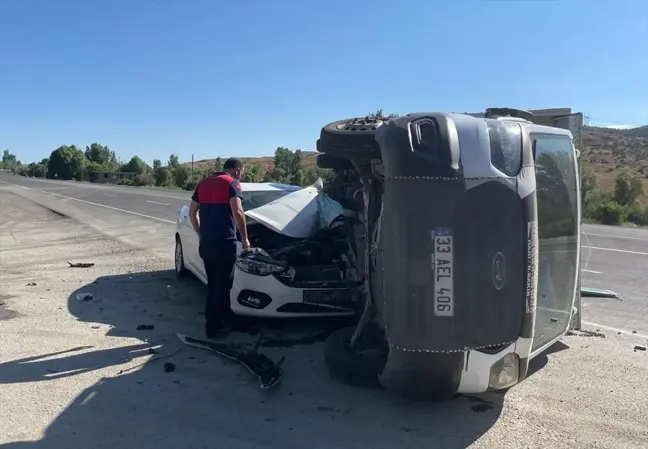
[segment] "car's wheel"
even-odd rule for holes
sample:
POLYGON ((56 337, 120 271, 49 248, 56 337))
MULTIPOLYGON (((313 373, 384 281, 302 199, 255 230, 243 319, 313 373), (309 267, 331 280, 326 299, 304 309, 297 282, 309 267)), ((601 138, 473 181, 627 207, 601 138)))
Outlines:
POLYGON ((380 153, 380 149, 374 137, 377 129, 385 123, 381 120, 366 117, 360 118, 346 119, 330 123, 322 128, 318 142, 317 148, 319 152, 332 154, 361 156, 370 157, 379 157, 380 153))
POLYGON ((177 277, 182 278, 186 276, 187 271, 184 264, 184 257, 182 244, 180 238, 176 236, 175 255, 175 272, 177 277))
POLYGON ((382 347, 383 338, 371 330, 366 333, 366 340, 361 339, 355 348, 350 348, 349 343, 355 328, 351 327, 339 329, 330 335, 325 344, 325 360, 331 377, 344 384, 352 386, 370 388, 381 388, 379 376, 385 366, 386 358, 386 352, 382 347))

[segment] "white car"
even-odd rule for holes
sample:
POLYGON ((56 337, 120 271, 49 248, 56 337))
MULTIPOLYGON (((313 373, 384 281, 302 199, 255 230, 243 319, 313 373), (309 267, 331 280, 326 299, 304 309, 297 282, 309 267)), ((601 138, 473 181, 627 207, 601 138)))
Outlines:
MULTIPOLYGON (((233 287, 231 291, 231 308, 234 314, 277 318, 284 317, 330 316, 351 315, 355 313, 347 272, 344 255, 348 250, 346 228, 350 220, 344 216, 341 206, 321 193, 321 181, 305 189, 298 186, 270 183, 241 183, 243 195, 243 206, 247 217, 249 240, 254 250, 249 255, 241 255, 237 258, 233 287)), ((198 250, 198 235, 194 230, 188 217, 189 205, 184 205, 178 213, 175 236, 175 270, 179 277, 190 271, 206 285, 207 281, 203 263, 198 250)))

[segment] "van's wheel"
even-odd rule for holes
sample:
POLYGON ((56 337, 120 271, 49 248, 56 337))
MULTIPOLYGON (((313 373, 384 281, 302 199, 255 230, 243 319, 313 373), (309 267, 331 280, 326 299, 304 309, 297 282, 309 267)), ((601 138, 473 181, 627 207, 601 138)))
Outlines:
POLYGON ((374 330, 368 329, 363 339, 358 342, 355 348, 349 348, 349 342, 354 332, 355 327, 337 329, 330 335, 325 344, 325 358, 326 364, 332 378, 344 384, 357 387, 374 388, 382 388, 378 378, 386 363, 386 352, 382 346, 383 336, 377 336, 374 330))
POLYGON ((187 275, 187 271, 184 264, 184 260, 183 249, 181 241, 179 237, 176 237, 175 254, 175 273, 178 278, 183 278, 187 275))
POLYGON ((380 157, 380 149, 374 137, 378 128, 382 126, 384 122, 382 120, 365 117, 361 118, 346 119, 333 122, 326 125, 321 129, 320 138, 317 145, 318 152, 333 154, 375 157, 380 157))

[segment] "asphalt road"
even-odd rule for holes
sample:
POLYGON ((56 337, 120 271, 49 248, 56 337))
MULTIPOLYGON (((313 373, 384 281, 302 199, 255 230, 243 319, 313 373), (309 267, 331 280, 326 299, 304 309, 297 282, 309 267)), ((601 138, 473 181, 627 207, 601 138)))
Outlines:
MULTIPOLYGON (((582 246, 582 286, 614 290, 623 300, 603 299, 583 299, 583 320, 587 326, 627 334, 648 337, 648 229, 642 229, 593 225, 583 225, 582 246)), ((190 193, 182 191, 102 185, 63 181, 45 180, 19 177, 6 173, 0 173, 0 182, 15 184, 52 195, 62 200, 74 202, 88 214, 118 214, 135 216, 170 225, 174 224, 179 208, 189 201, 190 193)))

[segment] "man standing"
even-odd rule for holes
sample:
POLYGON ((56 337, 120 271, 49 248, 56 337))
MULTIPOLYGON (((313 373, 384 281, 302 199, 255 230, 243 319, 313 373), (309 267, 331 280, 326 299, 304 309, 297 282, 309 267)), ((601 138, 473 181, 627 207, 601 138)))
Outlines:
POLYGON ((230 158, 223 164, 223 172, 216 173, 202 180, 197 186, 192 198, 189 215, 193 227, 199 236, 199 253, 204 263, 208 286, 207 300, 205 313, 207 338, 211 339, 223 336, 231 331, 230 293, 233 283, 236 255, 237 228, 240 235, 243 251, 249 249, 250 245, 248 239, 245 216, 242 205, 242 194, 240 180, 245 168, 239 158, 230 158))

